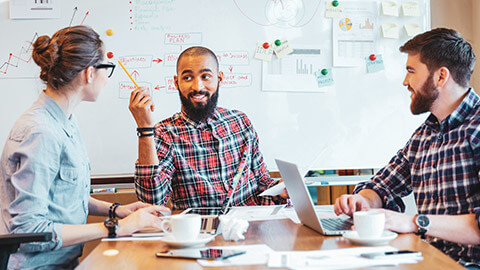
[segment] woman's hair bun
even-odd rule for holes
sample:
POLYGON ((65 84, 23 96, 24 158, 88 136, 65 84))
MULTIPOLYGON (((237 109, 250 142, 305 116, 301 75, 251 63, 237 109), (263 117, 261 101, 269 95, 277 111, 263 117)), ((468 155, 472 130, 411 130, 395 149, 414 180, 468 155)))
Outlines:
POLYGON ((33 45, 33 50, 32 55, 33 59, 37 65, 41 68, 41 72, 40 77, 43 81, 47 79, 47 75, 50 70, 55 64, 57 61, 59 56, 58 54, 59 50, 58 46, 56 42, 52 42, 52 39, 48 36, 44 35, 37 38, 33 45))

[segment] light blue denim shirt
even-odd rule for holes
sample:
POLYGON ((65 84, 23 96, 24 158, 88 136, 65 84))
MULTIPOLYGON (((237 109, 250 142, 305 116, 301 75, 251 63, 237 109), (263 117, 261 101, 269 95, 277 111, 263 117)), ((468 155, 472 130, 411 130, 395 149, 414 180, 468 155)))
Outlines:
POLYGON ((49 242, 39 242, 22 244, 18 252, 10 256, 8 269, 49 269, 75 266, 77 259, 81 254, 83 245, 78 245, 62 248, 62 240, 61 236, 62 224, 85 224, 88 213, 88 208, 90 184, 90 166, 85 146, 80 136, 77 123, 73 116, 68 118, 58 104, 45 93, 41 93, 37 101, 17 120, 6 141, 0 161, 0 200, 1 214, 0 233, 22 233, 53 232, 53 240, 49 242))

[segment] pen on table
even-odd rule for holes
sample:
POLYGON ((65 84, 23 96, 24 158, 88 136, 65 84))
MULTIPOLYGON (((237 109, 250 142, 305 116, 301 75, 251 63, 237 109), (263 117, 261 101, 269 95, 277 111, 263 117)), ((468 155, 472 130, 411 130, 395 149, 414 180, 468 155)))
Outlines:
POLYGON ((101 188, 97 189, 91 189, 91 193, 108 193, 106 192, 114 193, 116 192, 116 188, 101 188))
POLYGON ((138 88, 140 88, 138 84, 137 84, 133 78, 126 69, 125 67, 119 59, 118 62, 122 68, 131 80, 135 85, 138 88))

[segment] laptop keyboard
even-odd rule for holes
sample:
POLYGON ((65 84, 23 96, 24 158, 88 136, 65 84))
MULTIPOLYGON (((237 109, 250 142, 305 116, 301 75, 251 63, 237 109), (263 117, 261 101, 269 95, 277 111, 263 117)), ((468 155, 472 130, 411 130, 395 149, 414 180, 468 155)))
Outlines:
POLYGON ((323 218, 319 220, 324 228, 325 229, 331 231, 340 231, 351 230, 351 226, 354 224, 349 220, 348 219, 332 218, 323 218))
POLYGON ((215 232, 217 229, 220 223, 218 216, 202 216, 201 223, 201 232, 215 232))

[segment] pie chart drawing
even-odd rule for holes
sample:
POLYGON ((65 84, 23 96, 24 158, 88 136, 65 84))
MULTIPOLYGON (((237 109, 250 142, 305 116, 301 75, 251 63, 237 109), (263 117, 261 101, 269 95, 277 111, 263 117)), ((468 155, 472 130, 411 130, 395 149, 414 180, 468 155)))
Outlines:
POLYGON ((352 21, 348 18, 344 18, 339 21, 339 26, 341 30, 345 31, 349 31, 352 27, 352 21))

